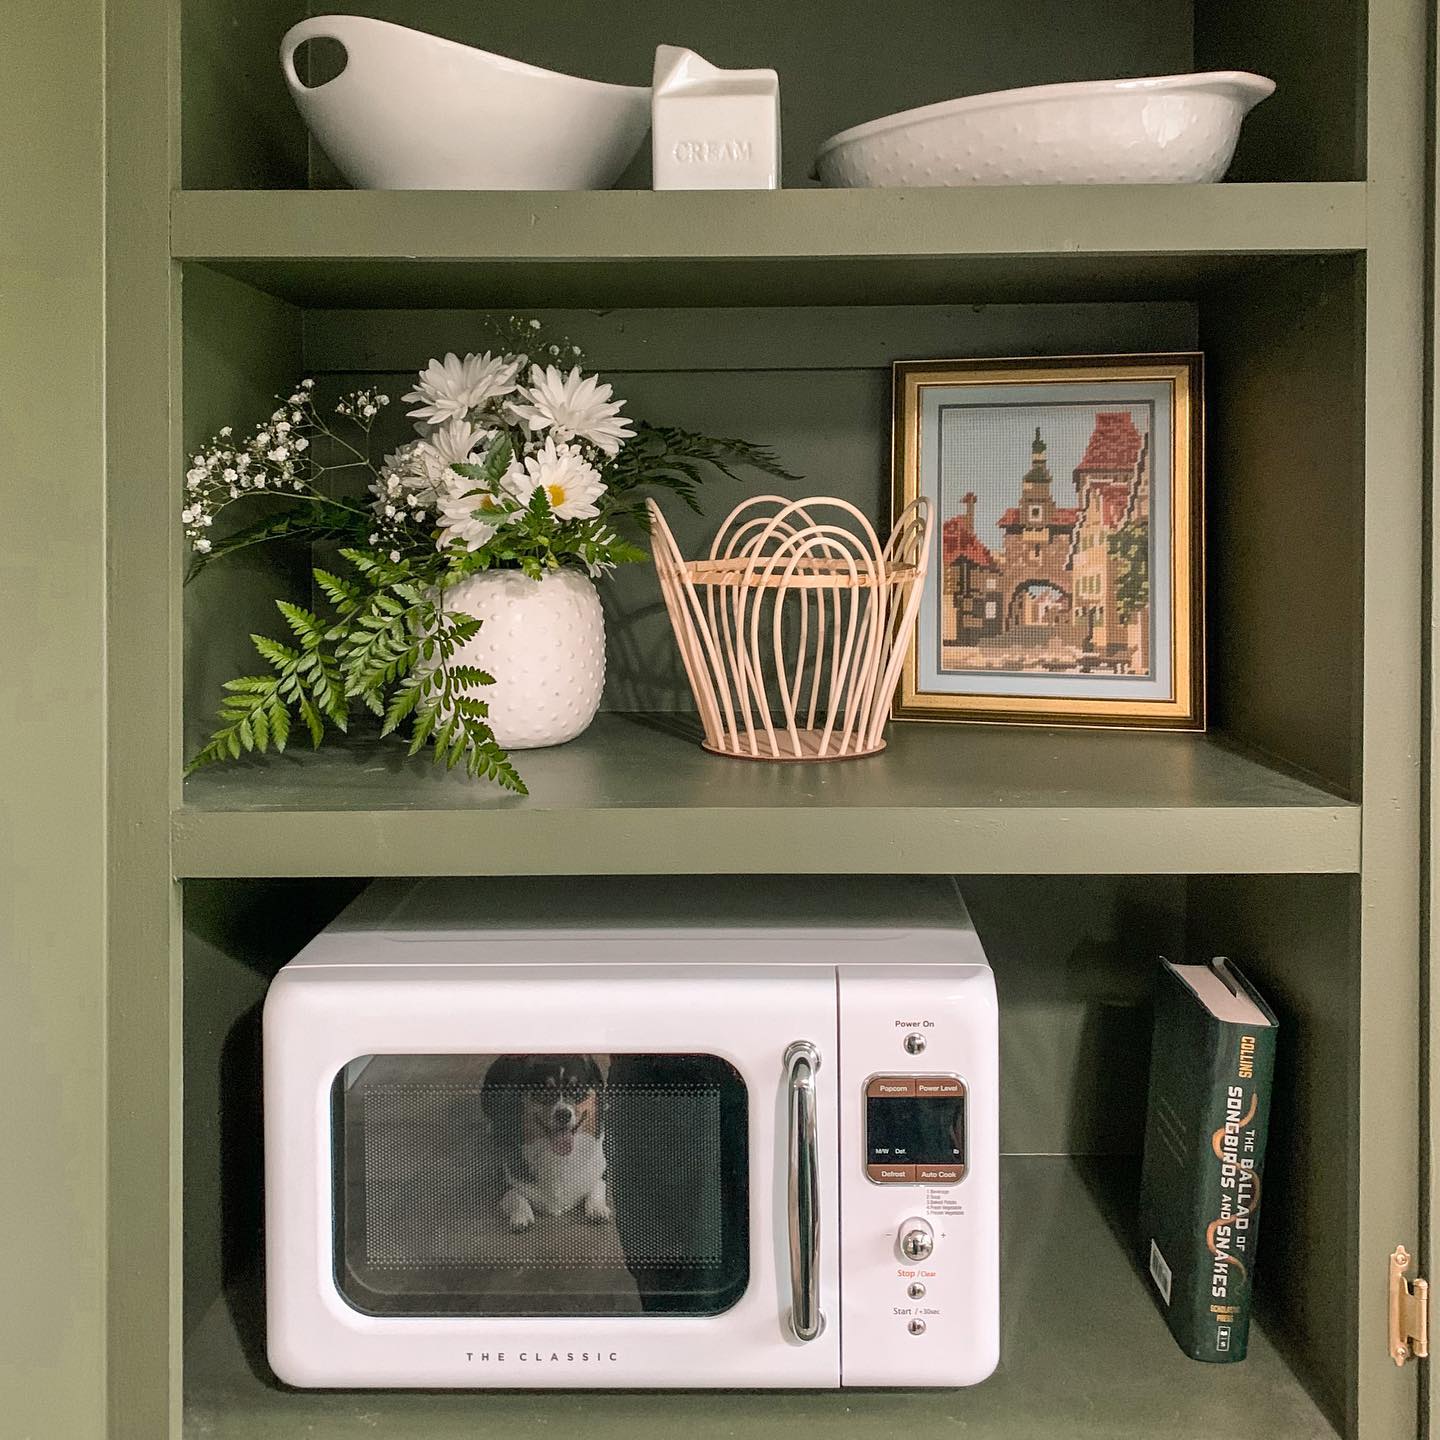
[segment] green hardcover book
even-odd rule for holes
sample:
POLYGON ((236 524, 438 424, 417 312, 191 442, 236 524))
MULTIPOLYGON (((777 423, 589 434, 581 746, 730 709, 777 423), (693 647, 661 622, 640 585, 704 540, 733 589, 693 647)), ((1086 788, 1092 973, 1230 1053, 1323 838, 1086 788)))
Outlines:
POLYGON ((1196 1360, 1225 1363, 1243 1360, 1246 1355, 1277 1023, 1268 1005, 1227 959, 1196 965, 1177 965, 1162 959, 1157 988, 1139 1212, 1141 1256, 1172 1334, 1184 1352, 1196 1360))

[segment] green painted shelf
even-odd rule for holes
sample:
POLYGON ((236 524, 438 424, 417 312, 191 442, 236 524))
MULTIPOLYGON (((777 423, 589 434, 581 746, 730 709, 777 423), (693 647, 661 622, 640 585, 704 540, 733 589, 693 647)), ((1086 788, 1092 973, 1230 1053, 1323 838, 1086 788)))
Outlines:
POLYGON ((377 1435, 424 1436, 426 1440, 523 1440, 581 1434, 588 1440, 667 1440, 682 1433, 692 1440, 791 1440, 798 1435, 859 1440, 889 1433, 924 1440, 961 1435, 1062 1436, 1069 1440, 1210 1440, 1243 1417, 1247 1432, 1296 1440, 1335 1440, 1335 1433, 1262 1331, 1253 1330, 1246 1363, 1223 1368, 1190 1361, 1173 1344, 1130 1253, 1132 1169, 1127 1162, 1073 1161, 1064 1157, 1014 1157, 1003 1162, 1002 1361, 996 1376, 971 1390, 592 1393, 298 1392, 281 1388, 265 1373, 257 1289, 241 1288, 213 1305, 188 1339, 184 1435, 212 1440, 356 1440, 377 1435))
POLYGON ((1326 183, 1029 187, 863 191, 517 193, 513 192, 177 191, 172 196, 171 255, 207 264, 304 306, 593 305, 707 304, 936 303, 982 300, 1191 296, 1202 286, 1302 255, 1359 252, 1366 245, 1366 193, 1359 182, 1326 183))
POLYGON ((701 751, 689 717, 606 714, 572 744, 517 757, 532 792, 525 799, 406 758, 399 747, 363 745, 242 761, 193 776, 172 819, 173 860, 179 876, 652 873, 1347 873, 1359 867, 1360 808, 1207 735, 894 725, 884 754, 856 762, 798 766, 723 759, 701 751))

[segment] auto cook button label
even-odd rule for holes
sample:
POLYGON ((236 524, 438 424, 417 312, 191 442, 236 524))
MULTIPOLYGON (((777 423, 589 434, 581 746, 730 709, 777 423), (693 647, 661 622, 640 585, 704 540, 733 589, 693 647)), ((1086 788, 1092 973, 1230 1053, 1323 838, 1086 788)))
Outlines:
POLYGON ((915 1179, 918 1183, 939 1184, 957 1183, 964 1175, 964 1167, 959 1165, 936 1165, 918 1164, 913 1167, 915 1174, 915 1179))
POLYGON ((867 1086, 867 1096, 871 1098, 911 1098, 917 1095, 916 1087, 917 1083, 912 1077, 874 1077, 867 1086))

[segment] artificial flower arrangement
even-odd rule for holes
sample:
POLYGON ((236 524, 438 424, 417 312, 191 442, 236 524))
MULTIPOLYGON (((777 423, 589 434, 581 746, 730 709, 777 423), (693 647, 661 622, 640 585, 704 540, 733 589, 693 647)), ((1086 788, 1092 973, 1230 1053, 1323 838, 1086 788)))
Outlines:
POLYGON ((191 575, 222 555, 259 544, 298 540, 336 546, 337 564, 313 570, 319 608, 277 599, 291 638, 250 637, 270 672, 228 680, 214 732, 186 770, 286 745, 294 728, 302 725, 316 748, 331 731, 347 731, 359 706, 373 713, 384 735, 405 731, 411 755, 429 746, 434 760, 525 794, 525 786, 487 722, 488 705, 477 692, 495 681, 460 655, 481 621, 445 604, 448 590, 481 571, 512 568, 533 579, 567 566, 594 577, 647 554, 626 532, 643 538, 645 490, 666 488, 695 509, 707 465, 733 478, 738 463, 790 480, 767 447, 630 421, 608 385, 582 370, 578 346, 539 343, 539 322, 510 320, 505 349, 431 361, 405 396, 417 436, 374 462, 372 433, 390 398, 373 387, 346 394, 333 406, 334 422, 321 412, 313 379, 303 379, 244 443, 227 427, 189 460, 181 517, 193 554, 191 575), (214 521, 234 504, 265 505, 263 517, 220 536, 214 521), (368 498, 346 477, 368 475, 368 498))

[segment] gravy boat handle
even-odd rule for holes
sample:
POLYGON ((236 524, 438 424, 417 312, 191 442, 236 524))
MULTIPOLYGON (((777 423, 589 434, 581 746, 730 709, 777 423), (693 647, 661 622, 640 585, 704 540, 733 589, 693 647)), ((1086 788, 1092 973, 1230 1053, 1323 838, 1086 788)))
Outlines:
POLYGON ((364 65, 365 60, 382 49, 384 43, 373 22, 363 16, 327 15, 308 18, 294 25, 281 40, 280 61, 286 82, 293 94, 313 93, 336 83, 353 70, 364 65), (294 65, 294 54, 303 43, 317 39, 330 39, 339 43, 345 51, 346 59, 344 68, 339 75, 321 85, 310 86, 300 79, 294 65))

